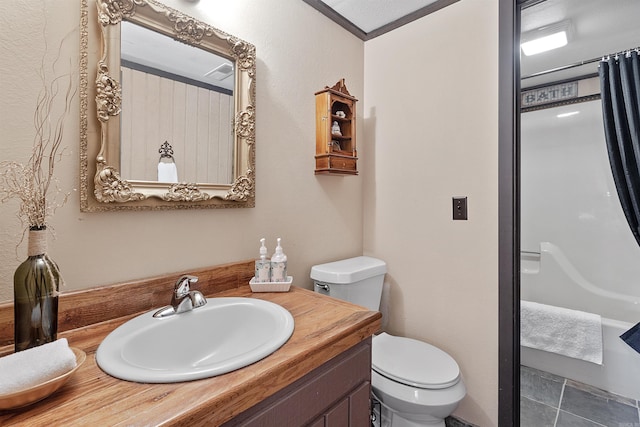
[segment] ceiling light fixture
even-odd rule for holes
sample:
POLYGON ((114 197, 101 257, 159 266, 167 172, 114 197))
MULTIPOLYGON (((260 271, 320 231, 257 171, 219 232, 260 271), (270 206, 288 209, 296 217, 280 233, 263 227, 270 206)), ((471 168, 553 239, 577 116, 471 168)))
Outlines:
POLYGON ((533 55, 562 47, 568 44, 571 26, 569 21, 564 21, 557 24, 544 27, 531 31, 522 35, 522 41, 521 46, 523 53, 527 56, 533 55))
POLYGON ((571 111, 573 112, 562 113, 557 115, 556 117, 559 118, 564 118, 576 115, 580 113, 580 111, 571 111))

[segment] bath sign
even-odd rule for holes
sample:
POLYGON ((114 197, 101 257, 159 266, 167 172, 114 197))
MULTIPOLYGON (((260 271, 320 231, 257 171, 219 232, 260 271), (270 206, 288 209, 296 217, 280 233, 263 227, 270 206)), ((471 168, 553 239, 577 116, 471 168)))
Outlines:
POLYGON ((576 81, 529 90, 522 92, 521 99, 521 107, 524 108, 542 105, 572 99, 578 97, 578 82, 576 81))

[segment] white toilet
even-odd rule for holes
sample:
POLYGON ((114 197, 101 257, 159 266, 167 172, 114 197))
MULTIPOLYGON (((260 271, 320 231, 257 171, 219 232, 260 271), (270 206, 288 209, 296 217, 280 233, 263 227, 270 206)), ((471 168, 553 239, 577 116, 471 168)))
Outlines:
MULTIPOLYGON (((460 375, 459 367, 451 356, 434 346, 418 340, 381 333, 373 338, 372 355, 372 393, 375 399, 380 402, 381 413, 376 425, 383 427, 396 427, 445 426, 444 419, 453 412, 466 393, 466 389, 460 375)), ((370 257, 362 256, 314 266, 311 270, 315 291, 360 305, 376 312, 379 308, 386 266, 383 261, 370 257)))

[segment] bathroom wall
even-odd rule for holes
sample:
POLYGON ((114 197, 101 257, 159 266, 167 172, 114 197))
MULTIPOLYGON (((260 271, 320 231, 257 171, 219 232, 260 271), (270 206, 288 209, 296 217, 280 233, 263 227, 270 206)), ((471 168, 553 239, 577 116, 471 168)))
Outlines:
MULTIPOLYGON (((251 258, 258 255, 259 239, 266 236, 270 252, 274 250, 276 237, 282 237, 294 284, 310 288, 309 271, 313 264, 362 254, 362 177, 314 176, 315 132, 315 92, 344 78, 352 95, 363 97, 363 43, 300 0, 239 0, 225 2, 166 0, 167 4, 256 45, 257 53, 257 195, 255 209, 241 209, 137 212, 85 213, 79 212, 79 110, 77 97, 66 122, 64 134, 65 155, 56 172, 61 189, 72 192, 68 203, 57 211, 51 221, 50 252, 62 270, 68 291, 251 258)), ((13 0, 0 3, 0 92, 4 95, 0 107, 0 160, 27 160, 33 137, 32 115, 40 87, 37 74, 47 41, 46 69, 50 69, 61 41, 63 52, 55 70, 63 74, 71 65, 78 79, 80 0, 13 0)), ((0 301, 12 300, 13 271, 26 255, 26 242, 16 248, 22 237, 22 228, 16 216, 17 202, 0 203, 0 301)), ((364 134, 359 123, 358 135, 364 134)), ((357 114, 362 115, 362 103, 357 114)))
POLYGON ((497 0, 459 2, 394 31, 365 43, 365 133, 367 137, 365 168, 365 214, 364 253, 384 259, 388 264, 387 282, 389 286, 390 310, 388 331, 431 342, 451 354, 459 364, 469 392, 454 415, 484 427, 497 425, 498 311, 497 225, 498 91, 497 65, 498 61, 497 0), (452 221, 452 196, 468 196, 468 221, 452 221))

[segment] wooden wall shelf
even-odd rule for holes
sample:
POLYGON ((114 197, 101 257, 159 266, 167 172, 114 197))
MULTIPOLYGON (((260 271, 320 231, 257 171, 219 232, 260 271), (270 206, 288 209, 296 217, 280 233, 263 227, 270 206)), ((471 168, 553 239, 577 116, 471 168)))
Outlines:
POLYGON ((315 93, 316 105, 316 163, 315 174, 328 174, 357 175, 356 122, 356 105, 357 99, 348 92, 343 78, 332 87, 328 87, 315 93), (335 127, 339 128, 339 133, 334 133, 335 127))

